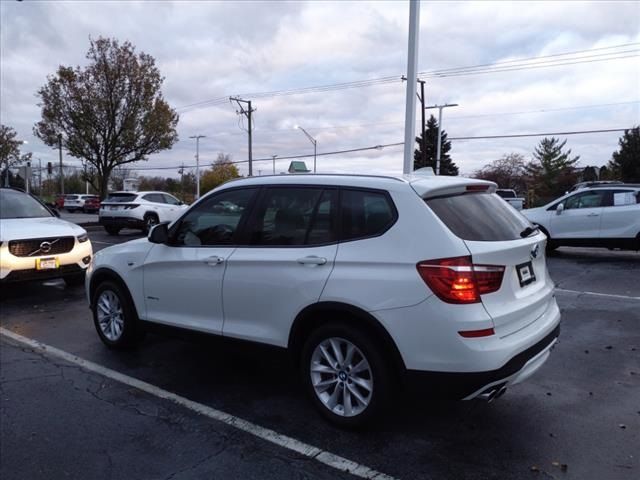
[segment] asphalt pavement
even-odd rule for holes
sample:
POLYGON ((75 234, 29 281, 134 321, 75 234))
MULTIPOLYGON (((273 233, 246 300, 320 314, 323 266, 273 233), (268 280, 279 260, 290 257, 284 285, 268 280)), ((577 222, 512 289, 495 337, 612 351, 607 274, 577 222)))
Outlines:
MULTIPOLYGON (((361 432, 340 431, 322 420, 307 401, 285 354, 265 348, 209 339, 149 334, 139 349, 126 353, 109 351, 99 342, 81 287, 68 288, 60 281, 3 287, 0 304, 0 325, 9 331, 60 349, 74 356, 215 411, 229 414, 232 421, 215 420, 198 410, 79 366, 71 356, 69 361, 3 337, 0 346, 0 478, 74 478, 347 478, 336 462, 322 462, 328 452, 354 463, 360 476, 384 478, 376 472, 403 479, 631 479, 640 476, 640 254, 633 252, 562 248, 548 259, 549 270, 558 287, 557 297, 563 316, 561 337, 549 360, 536 375, 491 404, 476 401, 439 403, 403 394, 380 424, 361 432), (287 442, 231 425, 241 421, 287 436, 287 442), (294 449, 301 444, 319 449, 323 454, 302 454, 294 449)), ((114 238, 95 228, 89 230, 95 250, 140 236, 138 231, 126 231, 114 238)))

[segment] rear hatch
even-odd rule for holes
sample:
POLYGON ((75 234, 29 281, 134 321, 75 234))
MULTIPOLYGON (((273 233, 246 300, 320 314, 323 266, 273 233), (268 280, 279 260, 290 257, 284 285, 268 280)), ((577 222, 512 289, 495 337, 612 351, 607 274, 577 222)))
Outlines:
POLYGON ((469 252, 474 266, 504 266, 504 272, 500 288, 496 291, 481 295, 482 304, 493 320, 496 334, 502 338, 527 327, 541 317, 553 301, 553 283, 548 275, 545 256, 546 237, 532 226, 528 220, 510 207, 488 187, 480 185, 461 186, 456 193, 450 191, 443 195, 437 193, 424 199, 427 204, 449 230, 464 241, 469 252))
POLYGON ((133 203, 136 199, 138 195, 136 193, 124 192, 110 193, 107 198, 100 204, 101 209, 100 213, 117 212, 134 208, 139 205, 133 203))

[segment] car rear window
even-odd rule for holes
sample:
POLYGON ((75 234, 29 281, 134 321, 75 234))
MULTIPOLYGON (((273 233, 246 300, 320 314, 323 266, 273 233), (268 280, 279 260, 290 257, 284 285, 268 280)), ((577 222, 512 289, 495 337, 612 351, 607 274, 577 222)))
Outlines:
POLYGON ((531 226, 530 222, 495 194, 481 193, 468 193, 466 194, 434 198, 426 200, 427 204, 447 227, 457 236, 463 240, 478 241, 503 241, 520 239, 522 231, 531 226))
POLYGON ((126 193, 113 193, 109 194, 105 201, 106 202, 119 203, 123 203, 130 202, 134 201, 138 194, 126 193))
POLYGON ((76 195, 67 195, 63 198, 70 200, 77 200, 78 198, 78 196, 76 195))

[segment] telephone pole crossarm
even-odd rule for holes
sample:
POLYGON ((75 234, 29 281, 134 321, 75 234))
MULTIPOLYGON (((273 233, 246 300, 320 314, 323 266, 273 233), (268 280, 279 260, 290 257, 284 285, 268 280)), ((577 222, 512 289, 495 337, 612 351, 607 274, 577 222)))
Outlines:
POLYGON ((252 113, 256 111, 256 109, 252 108, 252 102, 249 100, 245 100, 238 97, 229 97, 230 102, 235 101, 238 105, 240 109, 237 113, 246 117, 248 121, 248 166, 249 170, 248 175, 253 177, 252 150, 252 113), (242 104, 244 103, 247 104, 247 108, 245 109, 242 104))

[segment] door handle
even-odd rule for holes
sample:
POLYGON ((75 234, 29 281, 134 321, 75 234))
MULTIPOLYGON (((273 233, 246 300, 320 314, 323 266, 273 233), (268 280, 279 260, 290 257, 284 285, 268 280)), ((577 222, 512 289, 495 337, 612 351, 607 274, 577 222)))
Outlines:
POLYGON ((312 256, 308 256, 306 257, 300 258, 296 261, 300 264, 305 265, 323 265, 327 263, 327 259, 322 257, 312 256))
POLYGON ((597 213, 591 213, 586 216, 591 217, 595 217, 600 215, 597 213))
POLYGON ((208 258, 204 259, 204 263, 206 263, 213 266, 220 264, 224 262, 224 258, 217 256, 213 255, 215 256, 206 257, 208 258))

